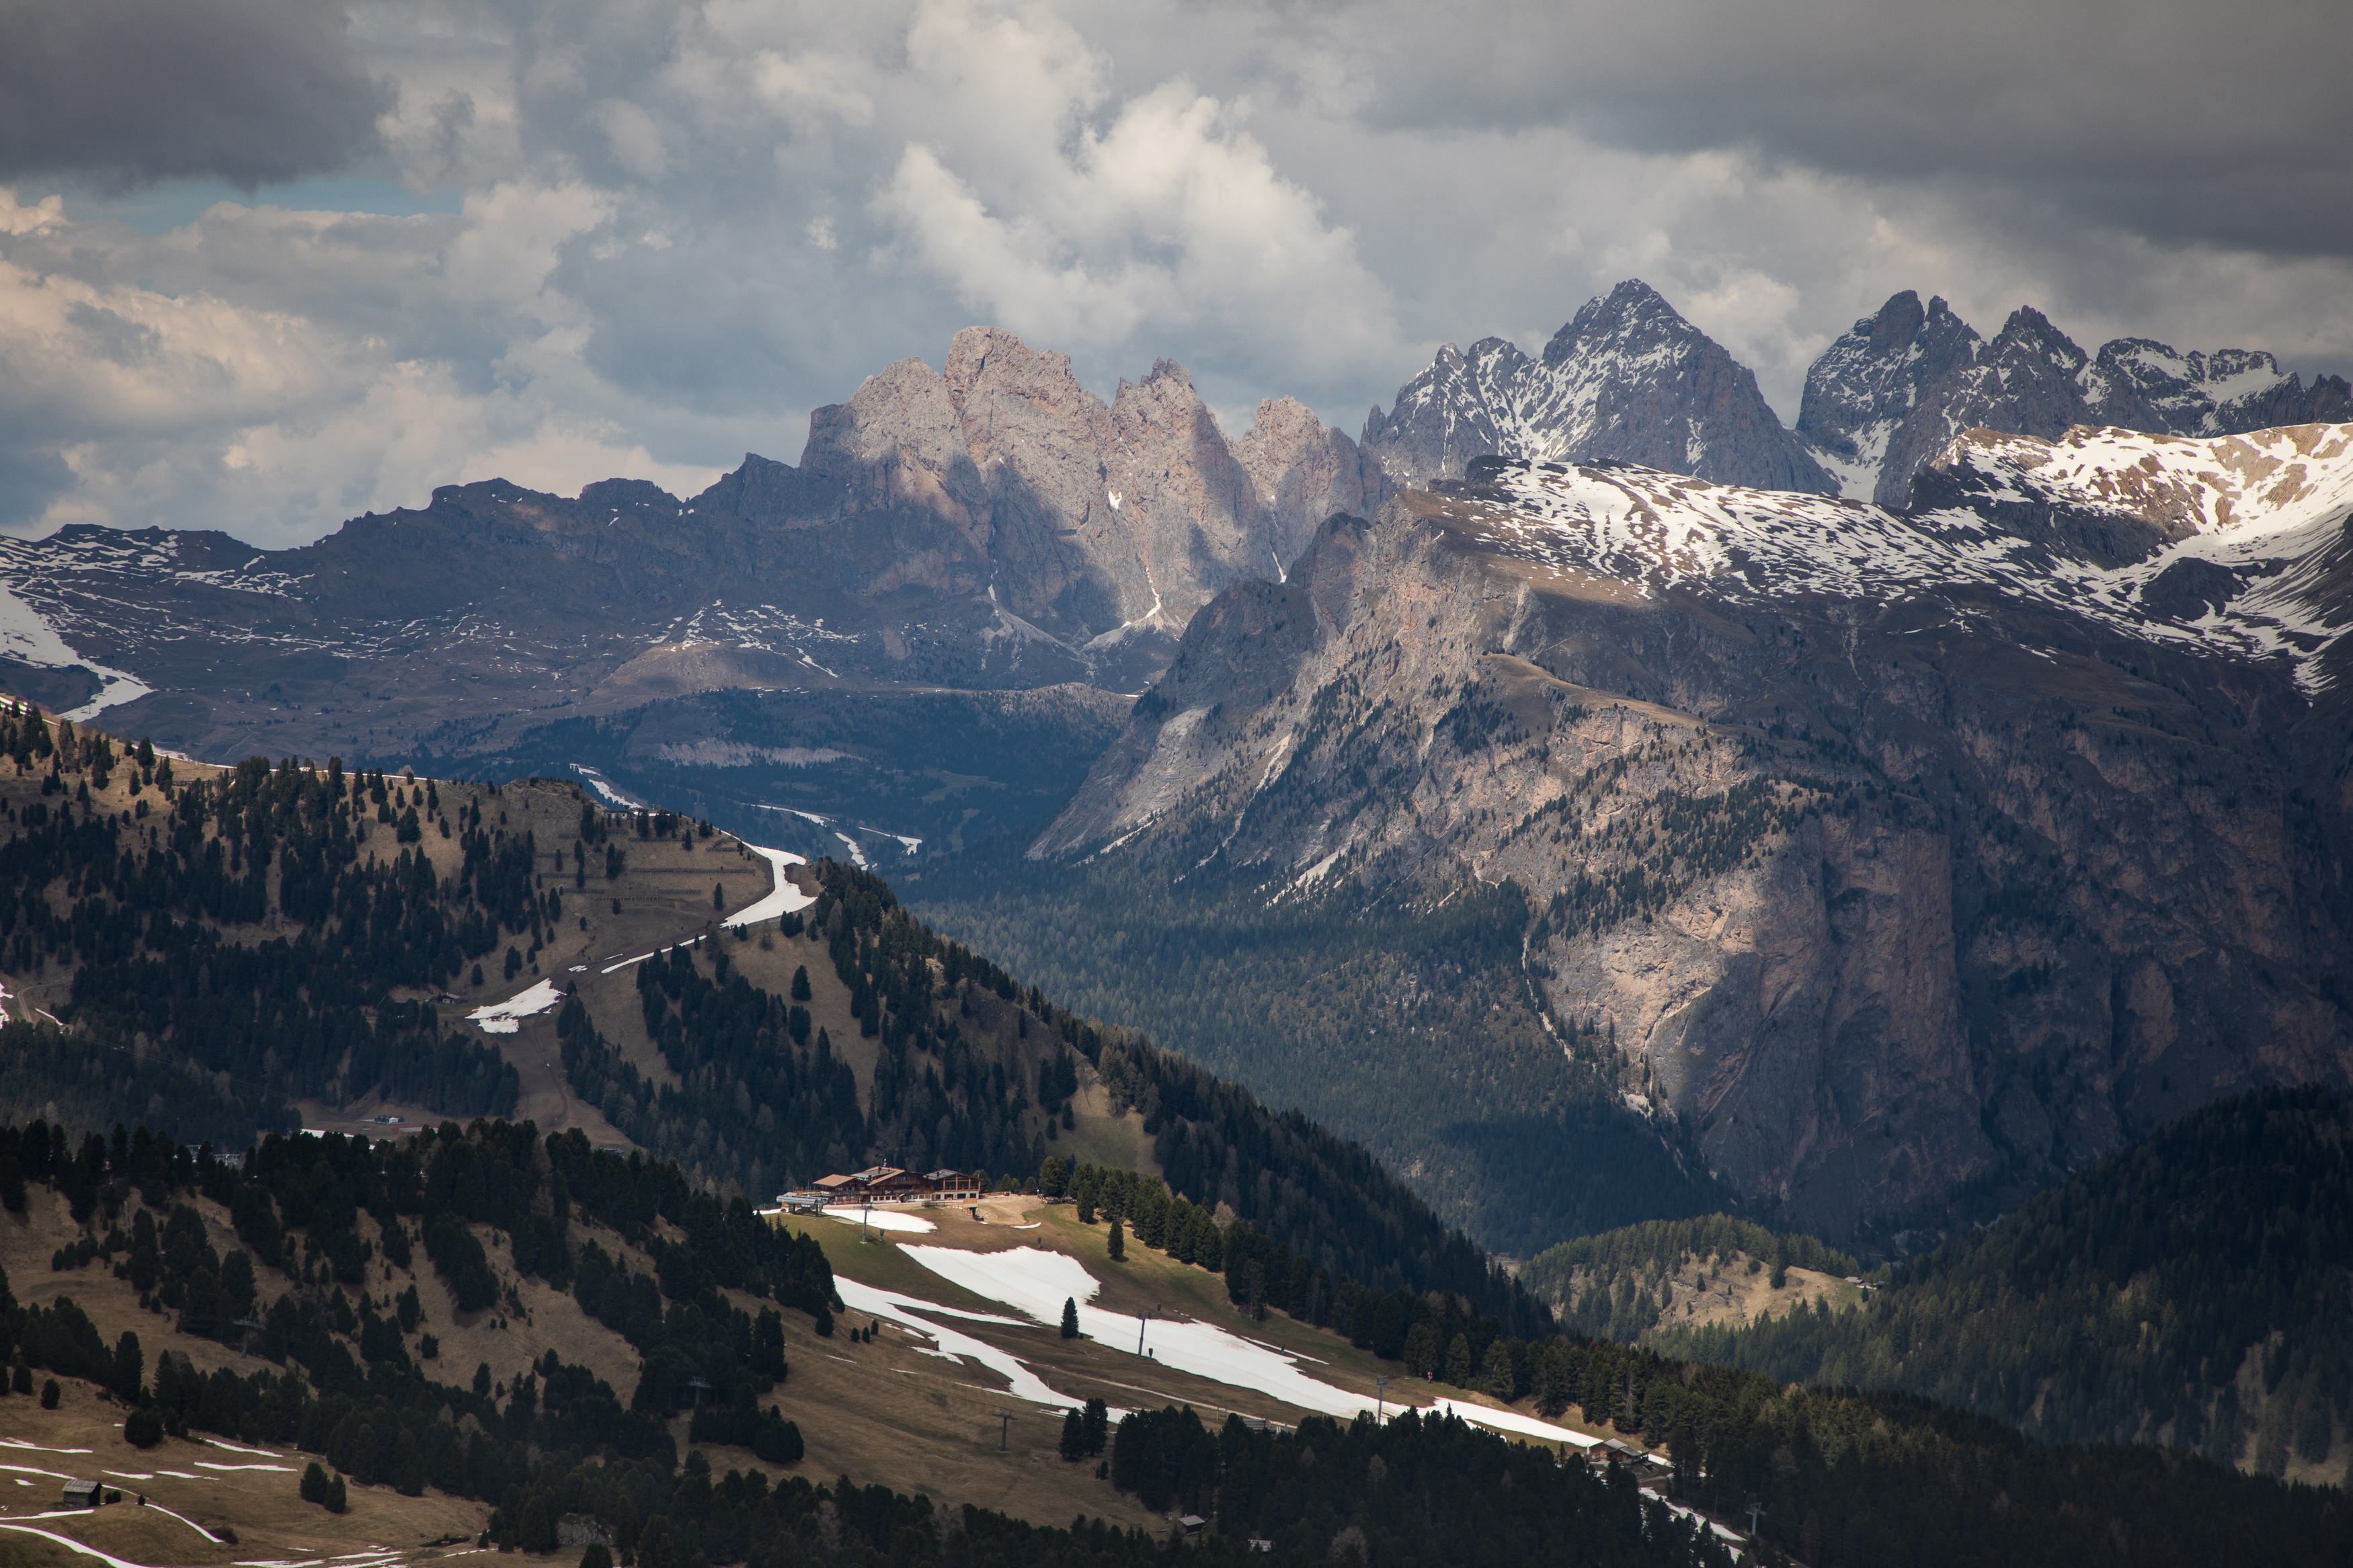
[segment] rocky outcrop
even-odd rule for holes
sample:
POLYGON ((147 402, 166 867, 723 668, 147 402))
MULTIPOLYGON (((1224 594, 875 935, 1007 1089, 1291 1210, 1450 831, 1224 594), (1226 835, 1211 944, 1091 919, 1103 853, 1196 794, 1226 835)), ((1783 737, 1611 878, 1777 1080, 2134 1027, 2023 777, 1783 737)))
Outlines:
POLYGON ((1401 388, 1390 412, 1373 409, 1362 437, 1363 448, 1401 485, 1461 477, 1472 458, 1487 455, 1568 462, 1624 461, 1754 488, 1811 491, 1835 490, 1835 484, 1764 401, 1752 374, 1641 280, 1628 280, 1582 307, 1533 361, 1501 338, 1482 340, 1466 357, 1448 344, 1429 369, 1401 388))
POLYGON ((1972 428, 2055 438, 2075 424, 2105 425, 2147 434, 2211 437, 2353 417, 2353 394, 2341 378, 2321 376, 2309 387, 2264 352, 2235 350, 2183 353, 2150 339, 2113 339, 2090 355, 2031 307, 2015 310, 1993 341, 1984 342, 1937 299, 1923 313, 1908 290, 1835 342, 1811 367, 1799 427, 1849 494, 1899 510, 1910 503, 1915 478, 1960 436, 1972 428))
POLYGON ((1342 431, 1325 426, 1303 405, 1288 396, 1261 401, 1249 431, 1235 444, 1234 452, 1251 479, 1259 503, 1267 512, 1274 555, 1285 568, 1306 547, 1322 521, 1337 513, 1370 514, 1395 488, 1388 476, 1342 431))
POLYGON ((1510 877, 1531 896, 1524 966, 1567 1052, 1595 1083, 1689 1130, 1712 1169, 1765 1207, 1822 1234, 1883 1244, 2010 1198, 2209 1099, 2261 1081, 2353 1079, 2353 1021, 2347 1014, 2347 720, 2326 675, 2353 630, 2353 427, 2320 426, 2200 443, 2079 429, 2057 440, 1983 435, 1947 452, 1938 505, 1910 513, 1630 470, 1480 464, 1467 480, 1394 497, 1377 519, 1329 521, 1287 583, 1237 584, 1198 615, 1173 663, 1033 856, 1257 868, 1275 900, 1360 886, 1402 900, 1510 877))
POLYGON ((1808 374, 1796 428, 1822 467, 1838 479, 1840 492, 1852 499, 1886 500, 1875 493, 1892 439, 1918 405, 1925 393, 1953 370, 1972 363, 1983 341, 1938 296, 1923 307, 1916 293, 1905 289, 1890 298, 1875 316, 1861 319, 1812 364, 1808 374))
POLYGON ((2002 331, 1968 363, 1956 366, 1928 387, 1909 416, 1893 432, 1873 495, 1883 504, 1899 507, 1909 503, 1911 478, 1966 431, 1980 428, 2052 438, 2091 417, 2082 384, 2089 357, 2038 311, 2023 306, 2011 313, 2002 331))
POLYGON ((108 677, 116 700, 150 692, 116 721, 204 756, 240 757, 254 750, 396 758, 420 742, 461 752, 497 742, 505 721, 596 714, 706 690, 894 688, 1025 689, 1076 680, 1131 693, 1151 679, 1198 605, 1235 581, 1278 577, 1324 515, 1380 499, 1353 444, 1289 399, 1264 405, 1264 427, 1229 444, 1180 366, 1165 360, 1107 403, 1080 386, 1065 354, 1032 351, 1011 332, 979 327, 957 334, 941 371, 909 358, 870 376, 845 403, 816 411, 798 466, 752 456, 701 495, 681 500, 643 481, 607 480, 569 500, 496 481, 438 489, 426 508, 360 518, 303 550, 256 552, 223 537, 82 530, 0 547, 0 571, 50 637, 13 683, 79 697, 108 677))

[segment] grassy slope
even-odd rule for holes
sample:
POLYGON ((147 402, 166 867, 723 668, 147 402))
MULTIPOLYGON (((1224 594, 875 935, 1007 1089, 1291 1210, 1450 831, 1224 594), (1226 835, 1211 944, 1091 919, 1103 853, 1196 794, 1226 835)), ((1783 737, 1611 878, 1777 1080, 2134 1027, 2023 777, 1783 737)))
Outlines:
MULTIPOLYGON (((1012 1309, 972 1296, 902 1253, 902 1243, 990 1251, 1033 1246, 1075 1258, 1102 1285, 1093 1305, 1124 1314, 1158 1310, 1165 1318, 1204 1321, 1290 1352, 1310 1363, 1311 1375, 1372 1399, 1377 1395, 1376 1377, 1388 1376, 1391 1400, 1498 1405, 1488 1397, 1394 1374, 1394 1363, 1384 1363, 1337 1335, 1271 1310, 1262 1323, 1250 1321, 1229 1301, 1223 1278, 1131 1241, 1124 1260, 1113 1263, 1107 1255, 1108 1225, 1080 1225, 1073 1207, 1005 1196, 982 1206, 986 1223, 976 1224, 960 1210, 924 1210, 938 1230, 930 1236, 874 1237, 862 1242, 854 1223, 811 1221, 839 1276, 951 1306, 1010 1315, 1012 1309), (1037 1229, 1011 1228, 1035 1221, 1037 1229)), ((1080 1398, 1098 1394, 1115 1406, 1190 1402, 1212 1424, 1229 1411, 1293 1425, 1306 1413, 1270 1396, 1136 1360, 1132 1352, 1083 1340, 1065 1342, 1052 1324, 1007 1328, 945 1319, 958 1329, 1019 1356, 1053 1387, 1080 1398)))
MULTIPOLYGON (((839 1476, 1054 1523, 1082 1512, 1125 1523, 1150 1522, 1133 1499, 1057 1455, 1060 1423, 1050 1411, 1008 1404, 1001 1378, 972 1365, 928 1354, 888 1325, 872 1344, 852 1344, 845 1330, 821 1341, 799 1314, 785 1315, 790 1374, 776 1401, 802 1428, 808 1452, 798 1467, 763 1466, 743 1448, 706 1444, 714 1468, 757 1468, 827 1480, 839 1476), (1017 1408, 1008 1448, 999 1452, 997 1410, 1017 1408)), ((198 1523, 235 1528, 241 1559, 353 1549, 370 1542, 399 1547, 482 1529, 488 1507, 438 1494, 403 1500, 387 1487, 353 1488, 352 1512, 340 1521, 294 1498, 294 1472, 201 1472, 196 1462, 268 1462, 178 1439, 143 1455, 121 1440, 121 1407, 94 1386, 69 1381, 61 1410, 45 1413, 32 1398, 0 1398, 0 1439, 93 1449, 90 1457, 10 1456, 7 1461, 76 1473, 114 1469, 154 1476, 132 1486, 198 1523), (181 1470, 203 1479, 180 1480, 157 1471, 181 1470)), ((1223 1279, 1137 1245, 1116 1265, 1106 1258, 1107 1226, 1080 1226, 1072 1208, 1008 1196, 984 1205, 985 1224, 950 1208, 926 1211, 940 1228, 923 1244, 985 1249, 1039 1246, 1076 1257, 1103 1285, 1096 1304, 1123 1313, 1158 1307, 1166 1316, 1203 1320, 1310 1359, 1315 1376, 1371 1396, 1384 1364, 1335 1335, 1276 1313, 1252 1324, 1226 1300, 1223 1279)), ((480 1361, 505 1379, 552 1347, 564 1360, 590 1365, 626 1398, 636 1381, 636 1352, 539 1279, 522 1283, 527 1313, 504 1321, 492 1310, 460 1316, 419 1252, 416 1269, 371 1281, 378 1294, 417 1285, 442 1348, 436 1378, 463 1382, 480 1361)), ((38 1189, 29 1213, 0 1218, 0 1259, 21 1302, 72 1296, 111 1344, 125 1328, 138 1331, 150 1368, 165 1350, 186 1353, 200 1369, 257 1370, 263 1363, 214 1342, 181 1336, 100 1265, 52 1274, 48 1254, 78 1234, 58 1198, 38 1189)), ((1021 1358, 1058 1390, 1131 1408, 1191 1403, 1213 1426, 1229 1410, 1292 1424, 1303 1413, 1264 1395, 1159 1366, 1091 1340, 1064 1342, 1051 1325, 994 1325, 944 1320, 1021 1358)), ((955 1308, 1011 1315, 924 1269, 891 1240, 861 1241, 856 1226, 821 1218, 807 1221, 841 1276, 955 1308)), ((142 1563, 227 1563, 193 1531, 164 1530, 104 1510, 64 1531, 142 1563)), ((37 1487, 0 1490, 0 1518, 37 1511, 54 1503, 53 1482, 33 1476, 37 1487)), ((1396 1378, 1390 1397, 1493 1404, 1482 1397, 1396 1378)), ((575 1225, 575 1243, 590 1238, 646 1268, 612 1232, 575 1225)), ((224 1213, 199 1199, 217 1248, 236 1246, 224 1213)), ((0 1562, 51 1549, 0 1539, 0 1562)), ((285 1283, 266 1271, 265 1299, 285 1283)), ((674 1428, 684 1450, 686 1420, 674 1428)))

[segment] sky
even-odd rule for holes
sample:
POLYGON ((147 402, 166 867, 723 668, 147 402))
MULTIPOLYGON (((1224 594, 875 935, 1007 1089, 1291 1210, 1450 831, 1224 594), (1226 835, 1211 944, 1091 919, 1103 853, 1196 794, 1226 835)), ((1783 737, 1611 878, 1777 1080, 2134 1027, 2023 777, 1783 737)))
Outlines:
POLYGON ((2015 306, 2034 304, 2085 347, 2126 334, 2190 348, 2265 348, 2302 373, 2353 371, 2353 100, 2336 79, 2353 50, 2353 8, 2337 0, 1899 5, 1848 0, 1428 1, 540 0, 0 0, 0 530, 38 535, 69 523, 219 529, 271 547, 308 542, 359 512, 425 504, 436 485, 498 477, 563 494, 620 475, 692 493, 751 453, 796 461, 810 414, 901 357, 941 363, 957 328, 991 323, 1071 355, 1084 384, 1105 396, 1165 357, 1183 363, 1232 436, 1264 397, 1293 395, 1350 435, 1445 342, 1502 334, 1535 350, 1589 297, 1639 276, 1749 365, 1786 421, 1814 355, 1898 289, 1941 295, 1988 337, 2015 306))

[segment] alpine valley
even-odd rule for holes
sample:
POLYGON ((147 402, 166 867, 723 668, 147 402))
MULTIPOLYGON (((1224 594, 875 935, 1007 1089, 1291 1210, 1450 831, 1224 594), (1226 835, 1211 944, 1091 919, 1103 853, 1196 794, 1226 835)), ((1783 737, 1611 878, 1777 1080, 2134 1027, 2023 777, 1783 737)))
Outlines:
POLYGON ((2353 1558, 2353 396, 2253 353, 2117 341, 2087 354, 2028 309, 1990 339, 1905 292, 1831 344, 1786 427, 1726 350, 1634 280, 1584 306, 1535 357, 1497 338, 1441 352, 1352 438, 1279 398, 1229 438, 1176 363, 1097 398, 1062 356, 976 327, 816 412, 797 466, 755 457, 691 498, 616 479, 565 499, 490 479, 277 552, 218 534, 77 528, 0 546, 0 1436, 25 1508, 0 1508, 0 1562, 39 1568, 413 1568, 490 1548, 591 1568, 1327 1568, 2147 1565, 2353 1558))
POLYGON ((2266 1083, 2347 1083, 2353 741, 2341 635, 2353 616, 2353 400, 2342 380, 2284 374, 2266 353, 2120 340, 2086 353, 2029 308, 1987 339, 1937 300, 1901 292, 1831 344, 1785 427, 1745 369, 1645 284, 1630 280, 1584 306, 1535 357, 1499 338, 1444 350, 1352 439, 1282 398, 1230 438, 1172 363, 1101 400, 1064 358, 989 328, 957 333, 941 369, 902 360, 815 416, 797 466, 756 457, 693 498, 614 479, 566 499, 486 480, 280 552, 211 534, 79 529, 1 545, 7 683, 23 696, 196 758, 296 755, 451 777, 570 777, 614 805, 663 805, 767 845, 874 867, 925 920, 1091 1016, 1131 1028, 1366 1144, 1443 1218, 1512 1256, 1609 1226, 1733 1207, 1868 1256, 1909 1253, 2219 1096, 2266 1083))

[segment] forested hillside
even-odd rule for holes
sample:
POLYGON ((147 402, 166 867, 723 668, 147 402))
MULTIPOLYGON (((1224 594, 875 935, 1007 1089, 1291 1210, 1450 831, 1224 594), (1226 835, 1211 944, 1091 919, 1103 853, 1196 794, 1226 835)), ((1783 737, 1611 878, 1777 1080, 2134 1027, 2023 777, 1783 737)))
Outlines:
POLYGON ((938 928, 1016 966, 1077 1010, 1129 1026, 1364 1144, 1447 1219, 1496 1252, 1526 1257, 1560 1239, 1637 1221, 1703 1214, 1727 1203, 1676 1124, 1644 1121, 1620 1105, 1617 1077, 1590 1064, 1614 1055, 1614 1042, 1596 1034, 1572 1060, 1538 1015, 1519 945, 1531 917, 1519 887, 1472 881, 1407 900, 1336 878, 1332 884, 1212 863, 1180 878, 1170 870, 1213 854, 1214 837, 1136 866, 1114 858, 1074 866, 1028 862, 1010 851, 945 861, 903 879, 908 900, 938 928))
POLYGON ((436 783, 254 759, 230 771, 174 762, 16 703, 0 710, 0 754, 12 767, 0 784, 0 950, 13 991, 40 1003, 9 1020, 10 1049, 0 1061, 0 1108, 101 1123, 148 1117, 188 1140, 241 1148, 259 1133, 300 1125, 291 1100, 346 1101, 377 1091, 459 1116, 509 1112, 517 1097, 514 1072, 482 1038, 449 1027, 425 997, 473 973, 502 946, 534 960, 563 915, 529 833, 510 830, 495 787, 436 783))
POLYGON ((1535 1257, 1517 1276, 1521 1284, 1555 1310, 1564 1331, 1630 1344, 1669 1321, 1678 1306, 1688 1315, 1704 1307, 1740 1305, 1746 1317, 1771 1311, 1770 1294, 1787 1289, 1791 1270, 1842 1279, 1859 1273, 1858 1261, 1808 1235, 1777 1233, 1732 1216, 1715 1215, 1694 1219, 1646 1222, 1557 1244, 1535 1257), (1748 1308, 1749 1288, 1762 1285, 1757 1308, 1748 1308), (1721 1285, 1727 1273, 1733 1278, 1730 1290, 1721 1285))
MULTIPOLYGON (((1729 1517, 1758 1505, 1763 1562, 1820 1568, 1870 1568, 1895 1562, 1927 1568, 2072 1568, 2086 1563, 2192 1566, 2235 1561, 2258 1539, 2266 1561, 2320 1565, 2353 1545, 2353 1504, 2344 1494, 2237 1475, 2198 1457, 2125 1445, 2038 1447, 2004 1425, 1899 1394, 1787 1391, 1765 1377, 1570 1341, 1553 1347, 1568 1391, 1551 1408, 1582 1402, 1586 1413, 1667 1447, 1673 1462, 1662 1491, 1729 1517)), ((1327 1420, 1308 1420, 1290 1440, 1252 1435, 1235 1421, 1212 1437, 1189 1410, 1136 1414, 1122 1424, 1117 1440, 1143 1448, 1137 1483, 1165 1466, 1180 1479, 1163 1494, 1176 1506, 1214 1510, 1227 1531, 1261 1532, 1304 1562, 1353 1555, 1333 1526, 1361 1528, 1366 1563, 1602 1563, 1631 1542, 1615 1532, 1630 1515, 1588 1514, 1594 1495, 1638 1498, 1630 1475, 1610 1465, 1595 1489, 1582 1468, 1467 1429, 1460 1421, 1408 1415, 1377 1429, 1367 1417, 1343 1432, 1327 1420)), ((1680 1545, 1679 1525, 1662 1510, 1644 1528, 1654 1544, 1680 1545)))
MULTIPOLYGON (((1261 1429, 1177 1407, 1134 1410, 1107 1436, 1100 1507, 1202 1514, 1208 1529, 1189 1543, 1082 1514, 1067 1528, 1039 1527, 944 1498, 803 1476, 790 1344, 833 1333, 834 1278, 817 1243, 695 1190, 680 1168, 592 1152, 577 1135, 483 1122, 397 1140, 271 1138, 239 1165, 136 1131, 111 1140, 41 1125, 0 1132, 0 1200, 24 1216, 34 1196, 73 1208, 84 1240, 52 1260, 81 1294, 27 1310, 0 1285, 0 1350, 16 1367, 0 1404, 14 1431, 33 1418, 34 1373, 84 1381, 124 1409, 121 1441, 150 1448, 182 1431, 296 1448, 323 1462, 301 1495, 334 1510, 369 1487, 480 1500, 484 1544, 536 1555, 555 1551, 564 1521, 593 1521, 618 1556, 648 1568, 832 1561, 907 1568, 1164 1563, 1178 1548, 1211 1563, 1578 1563, 1597 1568, 1728 1568, 1728 1549, 1671 1500, 1734 1517, 1761 1508, 1763 1561, 1825 1568, 2111 1563, 2202 1568, 2260 1539, 2267 1562, 2322 1568, 2353 1550, 2353 1510, 2343 1494, 2235 1474, 2200 1457, 2126 1446, 2040 1447, 2004 1425, 1899 1394, 1794 1391, 1764 1375, 1668 1361, 1650 1351, 1557 1336, 1520 1349, 1535 1373, 1525 1397, 1548 1416, 1568 1411, 1665 1450, 1672 1465, 1641 1491, 1632 1467, 1587 1465, 1433 1415, 1261 1429), (528 1317, 549 1348, 521 1367, 450 1358, 438 1336, 500 1336, 528 1317), (109 1344, 90 1314, 117 1321, 134 1293, 145 1316, 109 1344), (600 1373, 618 1339, 636 1354, 622 1383, 600 1373), (257 1324, 250 1357, 227 1355, 247 1312, 257 1324)), ((1131 1204, 1130 1183, 1082 1167, 1080 1194, 1131 1204)))
MULTIPOLYGON (((690 1403, 689 1378, 717 1392, 712 1404, 759 1431, 758 1404, 786 1373, 776 1310, 746 1313, 724 1291, 808 1314, 828 1331, 835 1298, 831 1271, 819 1248, 690 1184, 677 1167, 593 1152, 577 1132, 541 1140, 531 1126, 480 1122, 398 1140, 272 1135, 239 1162, 137 1131, 79 1137, 40 1121, 0 1130, 0 1205, 21 1215, 35 1183, 68 1202, 84 1237, 50 1260, 56 1273, 90 1269, 82 1301, 122 1291, 158 1317, 152 1384, 139 1332, 125 1330, 111 1347, 72 1296, 25 1310, 0 1291, 0 1350, 22 1365, 89 1380, 158 1417, 151 1437, 125 1428, 134 1445, 192 1427, 317 1451, 361 1483, 498 1500, 534 1468, 526 1446, 573 1457, 602 1452, 674 1464, 677 1446, 665 1422, 690 1403), (581 1311, 626 1339, 642 1359, 635 1386, 623 1392, 552 1349, 508 1385, 484 1367, 466 1385, 440 1384, 441 1336, 485 1313, 524 1315, 523 1282, 574 1291, 581 1311), (250 1345, 270 1365, 242 1377, 225 1365, 206 1377, 167 1349, 177 1336, 250 1345), (442 1285, 428 1310, 417 1288, 428 1274, 442 1285), (237 1244, 223 1252, 212 1237, 225 1218, 237 1244), (643 1258, 637 1273, 613 1254, 643 1258)), ((798 1447, 772 1414, 773 1443, 798 1447)))
MULTIPOLYGON (((1124 1031, 1084 1020, 913 919, 879 878, 827 861, 814 869, 817 906, 759 934, 712 926, 725 892, 705 881, 754 874, 727 837, 667 812, 607 813, 570 785, 470 784, 252 760, 234 770, 203 769, 12 704, 0 716, 0 753, 16 763, 0 792, 11 835, 0 850, 0 946, 20 1003, 0 1065, 0 1112, 100 1125, 146 1120, 185 1142, 234 1149, 301 1124, 296 1101, 338 1107, 373 1097, 456 1117, 510 1114, 518 1102, 517 1069, 460 1015, 566 960, 651 940, 657 955, 633 966, 575 963, 554 1035, 568 1087, 619 1132, 681 1163, 695 1180, 755 1193, 881 1160, 1033 1176, 1071 1117, 1082 1074, 1144 1138, 1134 1155, 1204 1208, 1223 1205, 1322 1269, 1376 1291, 1453 1289, 1525 1333, 1538 1331, 1546 1314, 1365 1151, 1124 1031), (802 972, 791 984, 754 985, 743 972, 781 941, 802 972), (833 1041, 806 972, 811 961, 857 1034, 833 1041), (627 985, 635 1016, 593 1018, 589 1002, 627 985), (684 901, 663 889, 691 878, 684 901)), ((527 1060, 539 1056, 529 1024, 516 1039, 527 1060)))
POLYGON ((1103 1092, 1111 1119, 1141 1125, 1142 1149, 1172 1192, 1208 1212, 1224 1207, 1314 1267, 1373 1290, 1455 1291, 1523 1334, 1542 1331, 1546 1312, 1370 1154, 1294 1112, 1273 1114, 1253 1095, 1132 1033, 1084 1019, 914 918, 881 878, 830 860, 809 868, 816 904, 778 922, 797 978, 783 995, 753 984, 743 971, 761 956, 746 933, 701 939, 635 967, 637 1017, 598 1019, 577 996, 557 1019, 571 1087, 647 1145, 718 1178, 754 1186, 760 1176, 787 1169, 806 1178, 884 1158, 916 1170, 942 1166, 1031 1178, 1077 1121, 1071 1109, 1082 1078, 1103 1092), (860 1049, 872 1053, 864 1105, 843 1047, 815 1026, 808 960, 819 960, 846 995, 860 1049), (669 1071, 659 1084, 614 1037, 624 1024, 655 1047, 669 1071))
POLYGON ((1662 1335, 1658 1346, 1705 1361, 1757 1368, 1779 1380, 1905 1389, 2005 1419, 2046 1440, 2139 1439, 2263 1470, 2340 1480, 2353 1457, 2345 1431, 2353 1413, 2353 1100, 2323 1088, 2263 1090, 2215 1104, 2094 1164, 1998 1222, 1901 1267, 1864 1309, 1829 1314, 1804 1310, 1763 1324, 1662 1335))

